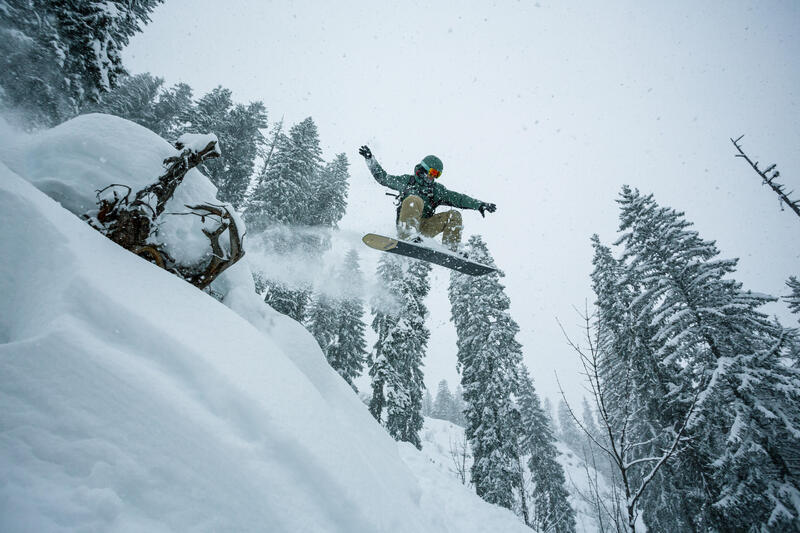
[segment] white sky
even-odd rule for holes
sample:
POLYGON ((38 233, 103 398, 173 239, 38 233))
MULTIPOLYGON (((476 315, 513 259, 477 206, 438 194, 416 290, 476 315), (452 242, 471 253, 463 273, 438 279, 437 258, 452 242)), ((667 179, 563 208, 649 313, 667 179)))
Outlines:
MULTIPOLYGON (((784 279, 800 273, 800 218, 780 209, 777 198, 734 153, 729 138, 745 133, 744 148, 763 163, 777 162, 784 182, 800 191, 800 2, 619 2, 330 2, 169 0, 153 14, 153 22, 125 49, 125 65, 134 73, 149 71, 171 84, 183 80, 200 95, 220 84, 233 90, 236 101, 263 100, 273 122, 284 116, 290 125, 312 115, 319 128, 326 159, 345 151, 351 162, 351 189, 348 213, 340 226, 359 251, 370 276, 377 254, 358 243, 360 233, 393 230, 393 202, 373 180, 356 151, 366 142, 389 173, 406 173, 425 155, 433 152, 444 160, 443 185, 497 205, 499 211, 483 220, 476 211, 465 212, 465 234, 482 233, 502 270, 528 364, 540 394, 557 400, 556 370, 574 400, 580 395, 577 359, 564 342, 555 320, 557 316, 577 336, 579 322, 573 308, 593 299, 588 278, 591 268, 590 234, 597 232, 605 243, 614 241, 618 212, 614 200, 623 183, 654 193, 658 202, 684 211, 705 239, 716 239, 725 257, 741 257, 738 278, 754 291, 785 294, 784 279)), ((429 389, 444 377, 455 387, 455 333, 449 321, 446 271, 436 269, 429 304, 433 334, 425 371, 429 389)), ((770 311, 787 316, 782 305, 770 311)))

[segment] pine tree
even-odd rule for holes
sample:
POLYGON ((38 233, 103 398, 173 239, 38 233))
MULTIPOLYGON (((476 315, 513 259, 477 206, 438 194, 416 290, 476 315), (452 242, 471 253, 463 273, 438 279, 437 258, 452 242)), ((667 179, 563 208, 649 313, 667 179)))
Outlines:
POLYGON ((370 405, 370 411, 376 419, 384 423, 389 433, 397 440, 410 442, 421 449, 419 434, 423 424, 421 413, 424 387, 423 376, 421 367, 430 333, 425 324, 427 310, 423 302, 430 288, 428 278, 432 266, 422 261, 409 261, 385 254, 378 263, 378 274, 383 286, 396 300, 393 305, 385 301, 376 301, 373 306, 374 315, 373 328, 378 335, 369 373, 372 379, 373 396, 370 405))
POLYGON ((80 107, 89 102, 98 102, 102 94, 113 89, 126 73, 121 63, 121 52, 132 36, 141 31, 141 26, 149 21, 149 15, 162 0, 147 0, 129 2, 118 0, 79 2, 72 1, 10 0, 0 3, 0 86, 2 93, 3 106, 25 110, 29 113, 33 123, 39 125, 53 125, 75 115, 80 107))
MULTIPOLYGON (((621 277, 633 291, 632 312, 627 318, 618 312, 613 316, 627 327, 604 345, 617 347, 616 359, 632 361, 632 349, 644 346, 645 368, 656 381, 631 387, 627 392, 634 400, 636 407, 655 414, 633 429, 638 439, 666 435, 690 405, 697 405, 688 425, 688 439, 677 459, 660 472, 643 495, 644 520, 653 530, 681 530, 675 524, 677 514, 689 516, 695 529, 736 530, 789 530, 800 516, 800 481, 793 467, 800 424, 800 375, 781 361, 790 342, 790 334, 758 309, 773 298, 742 291, 741 284, 728 277, 734 273, 737 260, 722 260, 713 242, 703 241, 679 212, 658 206, 652 198, 624 186, 620 200, 623 255, 619 267, 628 273, 621 277), (688 513, 660 513, 665 501, 677 496, 688 513)), ((614 309, 605 298, 600 308, 614 309)))
POLYGON ((785 299, 788 304, 791 311, 795 314, 800 314, 800 280, 793 276, 787 280, 786 285, 790 288, 791 292, 790 295, 786 296, 785 299))
POLYGON ((188 111, 182 130, 193 133, 212 132, 217 135, 223 156, 203 164, 205 172, 218 189, 218 198, 240 208, 255 168, 255 161, 265 143, 261 130, 267 127, 267 114, 263 102, 252 102, 247 105, 233 103, 231 91, 222 87, 217 87, 197 101, 196 105, 188 111))
POLYGON ((568 501, 569 494, 566 488, 566 481, 563 469, 557 459, 558 455, 553 434, 546 414, 542 407, 526 368, 522 366, 520 370, 521 380, 519 399, 522 432, 520 438, 521 451, 529 457, 527 464, 532 482, 529 526, 538 531, 551 531, 555 533, 574 533, 576 528, 575 513, 568 501))
MULTIPOLYGON (((314 336, 327 360, 331 363, 331 357, 330 353, 333 348, 338 342, 338 303, 325 293, 321 293, 311 300, 306 315, 304 318, 306 329, 314 336)), ((332 363, 335 370, 339 371, 332 363)))
MULTIPOLYGON (((256 181, 245 208, 245 218, 250 232, 257 233, 271 229, 266 252, 280 255, 294 253, 302 255, 305 261, 320 261, 327 244, 316 232, 298 231, 298 227, 313 225, 315 216, 313 212, 316 190, 314 185, 321 171, 321 149, 316 125, 310 117, 291 127, 288 134, 277 133, 274 140, 275 145, 269 157, 270 161, 256 181)), ((308 286, 291 286, 273 279, 270 284, 283 286, 279 294, 297 302, 301 309, 311 290, 308 286)), ((283 306, 267 299, 269 304, 280 310, 283 306)), ((293 316, 304 316, 298 312, 293 316)))
MULTIPOLYGON (((661 456, 671 437, 673 429, 685 418, 686 405, 667 406, 664 402, 670 390, 676 390, 680 368, 658 359, 652 316, 645 301, 637 297, 646 287, 639 273, 628 268, 623 261, 614 258, 610 249, 600 243, 596 234, 592 239, 595 255, 592 277, 593 289, 597 295, 596 308, 597 345, 600 356, 599 371, 603 388, 602 393, 608 415, 600 443, 609 449, 608 430, 617 438, 624 432, 632 442, 647 443, 628 450, 629 461, 661 456)), ((660 468, 641 502, 652 523, 677 530, 692 530, 696 527, 692 520, 700 514, 704 496, 701 491, 687 490, 682 493, 675 485, 677 478, 672 472, 672 465, 668 463, 660 468)), ((694 466, 685 471, 693 476, 680 481, 688 487, 696 487, 702 484, 705 473, 697 456, 684 458, 694 466)), ((648 463, 639 470, 629 473, 631 486, 640 486, 648 463)), ((610 456, 609 462, 600 461, 600 469, 613 476, 620 476, 610 456)))
POLYGON ((582 410, 581 423, 583 427, 582 430, 589 435, 583 435, 584 448, 593 446, 593 441, 601 440, 603 437, 597 426, 595 415, 586 397, 583 397, 582 402, 582 410))
POLYGON ((423 425, 421 413, 423 391, 425 390, 422 367, 430 334, 426 324, 428 313, 424 300, 430 290, 429 277, 431 265, 422 261, 412 261, 407 266, 403 280, 401 297, 404 303, 403 314, 395 332, 402 344, 402 357, 395 362, 392 379, 387 382, 386 392, 387 398, 387 429, 397 440, 409 442, 421 449, 420 431, 423 425))
POLYGON ((332 296, 322 291, 312 299, 305 317, 306 328, 314 336, 331 367, 338 372, 355 391, 354 379, 360 375, 363 369, 366 351, 366 342, 364 338, 365 325, 362 321, 363 307, 361 300, 361 273, 359 269, 357 252, 351 250, 347 255, 345 261, 336 276, 340 291, 340 295, 332 296))
POLYGON ((163 78, 155 77, 148 73, 144 73, 133 76, 124 77, 115 89, 104 94, 101 101, 89 108, 90 111, 101 112, 118 116, 135 122, 161 135, 159 121, 155 114, 155 105, 163 85, 163 78))
POLYGON ((363 283, 363 277, 359 267, 359 256, 355 250, 349 250, 339 274, 337 280, 342 292, 338 308, 333 310, 335 322, 335 336, 326 355, 331 366, 354 388, 354 379, 361 375, 365 361, 366 353, 365 325, 362 319, 364 312, 362 299, 363 283))
POLYGON ((578 454, 582 454, 583 437, 579 428, 574 419, 569 407, 565 401, 562 399, 559 401, 557 414, 561 431, 560 439, 578 454))
POLYGON ((453 409, 450 417, 450 421, 457 425, 464 427, 466 423, 466 420, 464 415, 464 411, 466 407, 463 397, 463 388, 458 384, 453 399, 453 409))
POLYGON ((545 397, 543 401, 543 408, 545 413, 548 418, 550 426, 554 435, 559 435, 559 428, 555 420, 553 413, 553 409, 551 400, 549 398, 545 397))
POLYGON ((453 410, 454 399, 450 391, 446 380, 441 380, 438 385, 436 397, 434 403, 432 417, 435 418, 445 420, 450 420, 453 410))
POLYGON ((263 288, 260 292, 264 294, 264 301, 276 311, 289 317, 299 322, 304 322, 306 317, 307 309, 311 294, 310 290, 302 288, 298 289, 282 282, 267 279, 263 279, 262 283, 263 288))
POLYGON ((432 413, 433 407, 433 398, 428 389, 426 389, 425 393, 423 398, 422 411, 423 416, 430 417, 432 413))
POLYGON ((320 144, 317 127, 310 117, 291 127, 289 134, 278 134, 276 141, 276 145, 266 172, 258 180, 245 214, 249 227, 256 231, 261 231, 272 224, 303 225, 312 225, 316 216, 314 209, 317 178, 321 170, 322 161, 320 144))
MULTIPOLYGON (((784 297, 784 299, 787 303, 791 312, 797 315, 800 315, 800 280, 793 276, 787 280, 786 285, 790 288, 791 292, 789 295, 784 297)), ((796 368, 800 368, 800 338, 795 338, 792 342, 793 346, 791 349, 794 361, 794 365, 796 368)), ((800 316, 798 320, 800 323, 800 316)))
POLYGON ((177 84, 169 89, 163 89, 163 79, 147 73, 124 77, 115 89, 103 95, 99 103, 90 106, 85 110, 112 114, 133 121, 153 131, 169 141, 177 139, 177 133, 180 123, 188 114, 193 105, 191 88, 185 84, 177 84))
POLYGON ((349 163, 346 154, 342 153, 335 156, 333 160, 325 165, 315 177, 316 179, 312 182, 311 201, 308 224, 311 225, 335 228, 344 215, 346 210, 349 181, 349 163))
POLYGON ((369 409, 374 418, 382 424, 384 420, 385 394, 384 388, 392 372, 391 362, 400 358, 399 347, 393 334, 398 322, 402 307, 400 298, 403 273, 401 261, 396 256, 384 255, 379 260, 377 268, 377 276, 384 291, 373 298, 372 305, 373 320, 371 326, 377 335, 377 339, 370 357, 369 375, 371 379, 372 393, 369 409))
POLYGON ((193 92, 190 86, 184 83, 178 83, 170 88, 161 91, 155 104, 154 115, 157 122, 157 133, 170 142, 176 141, 183 131, 182 130, 194 104, 193 99, 193 92))
MULTIPOLYGON (((461 370, 467 421, 465 430, 473 452, 474 462, 471 468, 471 478, 477 492, 484 500, 510 509, 514 506, 515 490, 519 484, 519 470, 518 437, 520 430, 520 413, 513 399, 517 395, 520 381, 518 371, 522 356, 521 347, 515 338, 519 328, 508 312, 510 302, 499 279, 502 273, 496 272, 480 277, 472 277, 456 273, 452 273, 449 291, 452 318, 458 335, 458 364, 461 370)), ((465 248, 473 260, 488 265, 495 265, 485 244, 478 236, 472 236, 465 248)))

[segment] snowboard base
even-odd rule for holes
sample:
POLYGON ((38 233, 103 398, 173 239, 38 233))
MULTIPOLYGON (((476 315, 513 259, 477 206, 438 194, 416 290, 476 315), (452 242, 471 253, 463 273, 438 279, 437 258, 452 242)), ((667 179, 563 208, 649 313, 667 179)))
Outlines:
POLYGON ((475 276, 484 275, 497 270, 492 267, 474 262, 455 253, 433 249, 422 244, 409 242, 377 234, 370 233, 361 238, 365 244, 375 249, 424 261, 451 269, 469 275, 475 276))

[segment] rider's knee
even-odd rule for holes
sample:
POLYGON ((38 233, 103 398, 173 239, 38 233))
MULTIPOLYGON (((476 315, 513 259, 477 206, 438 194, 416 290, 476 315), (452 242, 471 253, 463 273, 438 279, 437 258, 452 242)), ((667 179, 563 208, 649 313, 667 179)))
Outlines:
POLYGON ((454 226, 458 226, 462 225, 462 216, 460 212, 455 210, 451 210, 450 212, 449 210, 449 220, 450 224, 454 226))
POLYGON ((402 207, 408 209, 417 209, 421 210, 424 204, 422 198, 418 196, 414 195, 410 195, 404 199, 402 203, 402 207))

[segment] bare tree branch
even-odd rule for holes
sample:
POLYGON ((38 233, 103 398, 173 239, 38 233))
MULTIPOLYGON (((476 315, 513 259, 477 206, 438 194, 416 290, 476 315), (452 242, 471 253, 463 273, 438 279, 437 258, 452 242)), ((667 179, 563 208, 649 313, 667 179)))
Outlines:
POLYGON ((791 208, 800 218, 800 200, 791 200, 790 196, 794 191, 790 191, 787 195, 784 185, 773 181, 781 174, 775 169, 777 165, 773 164, 764 170, 759 169, 758 162, 753 162, 746 154, 741 147, 739 141, 745 136, 742 135, 736 139, 730 139, 733 144, 739 152, 735 157, 739 157, 745 159, 755 171, 762 179, 764 184, 769 185, 772 190, 780 197, 781 201, 791 208), (772 172, 771 176, 767 175, 772 172))

